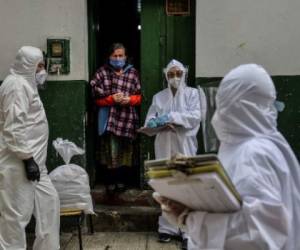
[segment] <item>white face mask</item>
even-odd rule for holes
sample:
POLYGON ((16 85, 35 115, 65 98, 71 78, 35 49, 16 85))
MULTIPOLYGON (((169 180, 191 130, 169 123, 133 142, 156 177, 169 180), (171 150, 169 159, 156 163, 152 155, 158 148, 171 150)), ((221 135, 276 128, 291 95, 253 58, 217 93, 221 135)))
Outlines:
POLYGON ((48 75, 45 69, 41 70, 40 72, 36 73, 35 78, 37 85, 42 85, 44 84, 46 80, 48 75))
POLYGON ((181 80, 181 78, 177 77, 172 78, 168 79, 168 83, 171 84, 169 85, 177 89, 179 87, 181 80))

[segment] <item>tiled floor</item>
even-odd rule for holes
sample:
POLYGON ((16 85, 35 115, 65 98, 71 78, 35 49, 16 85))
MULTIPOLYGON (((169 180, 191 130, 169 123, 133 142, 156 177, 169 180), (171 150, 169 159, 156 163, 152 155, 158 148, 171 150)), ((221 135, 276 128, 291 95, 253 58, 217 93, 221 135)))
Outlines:
MULTIPOLYGON (((179 242, 173 241, 170 243, 161 243, 157 242, 156 233, 144 232, 102 232, 100 233, 98 232, 92 235, 83 235, 83 249, 86 250, 179 250, 180 246, 179 242)), ((61 250, 78 250, 79 248, 78 237, 75 235, 72 236, 64 235, 61 238, 61 250)))

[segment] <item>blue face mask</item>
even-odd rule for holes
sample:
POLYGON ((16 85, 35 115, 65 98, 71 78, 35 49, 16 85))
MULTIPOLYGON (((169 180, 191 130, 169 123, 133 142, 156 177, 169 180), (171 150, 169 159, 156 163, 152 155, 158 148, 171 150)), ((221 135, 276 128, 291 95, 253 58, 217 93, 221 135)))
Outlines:
POLYGON ((110 65, 114 67, 116 69, 120 69, 124 67, 125 63, 125 59, 110 59, 110 65))

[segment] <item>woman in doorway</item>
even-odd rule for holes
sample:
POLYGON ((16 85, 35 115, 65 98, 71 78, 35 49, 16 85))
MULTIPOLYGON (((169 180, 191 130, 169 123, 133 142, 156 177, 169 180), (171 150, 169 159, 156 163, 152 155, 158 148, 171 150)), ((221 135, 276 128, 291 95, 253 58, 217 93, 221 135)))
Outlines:
POLYGON ((98 69, 90 83, 92 87, 93 94, 96 104, 99 108, 98 119, 98 132, 100 136, 100 151, 101 149, 100 164, 106 166, 106 175, 104 179, 106 185, 107 191, 111 194, 117 191, 125 191, 125 176, 128 176, 128 169, 132 164, 133 142, 136 136, 136 130, 139 126, 138 121, 138 115, 135 107, 141 104, 141 87, 138 72, 131 64, 127 63, 126 49, 122 43, 114 43, 110 48, 108 62, 98 69))

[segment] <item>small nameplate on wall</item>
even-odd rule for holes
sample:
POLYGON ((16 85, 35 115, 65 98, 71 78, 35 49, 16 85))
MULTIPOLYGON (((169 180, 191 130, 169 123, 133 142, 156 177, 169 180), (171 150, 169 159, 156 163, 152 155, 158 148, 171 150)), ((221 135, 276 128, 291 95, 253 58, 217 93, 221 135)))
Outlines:
POLYGON ((190 14, 190 0, 166 0, 166 14, 169 16, 175 16, 173 15, 180 16, 189 16, 190 14))

